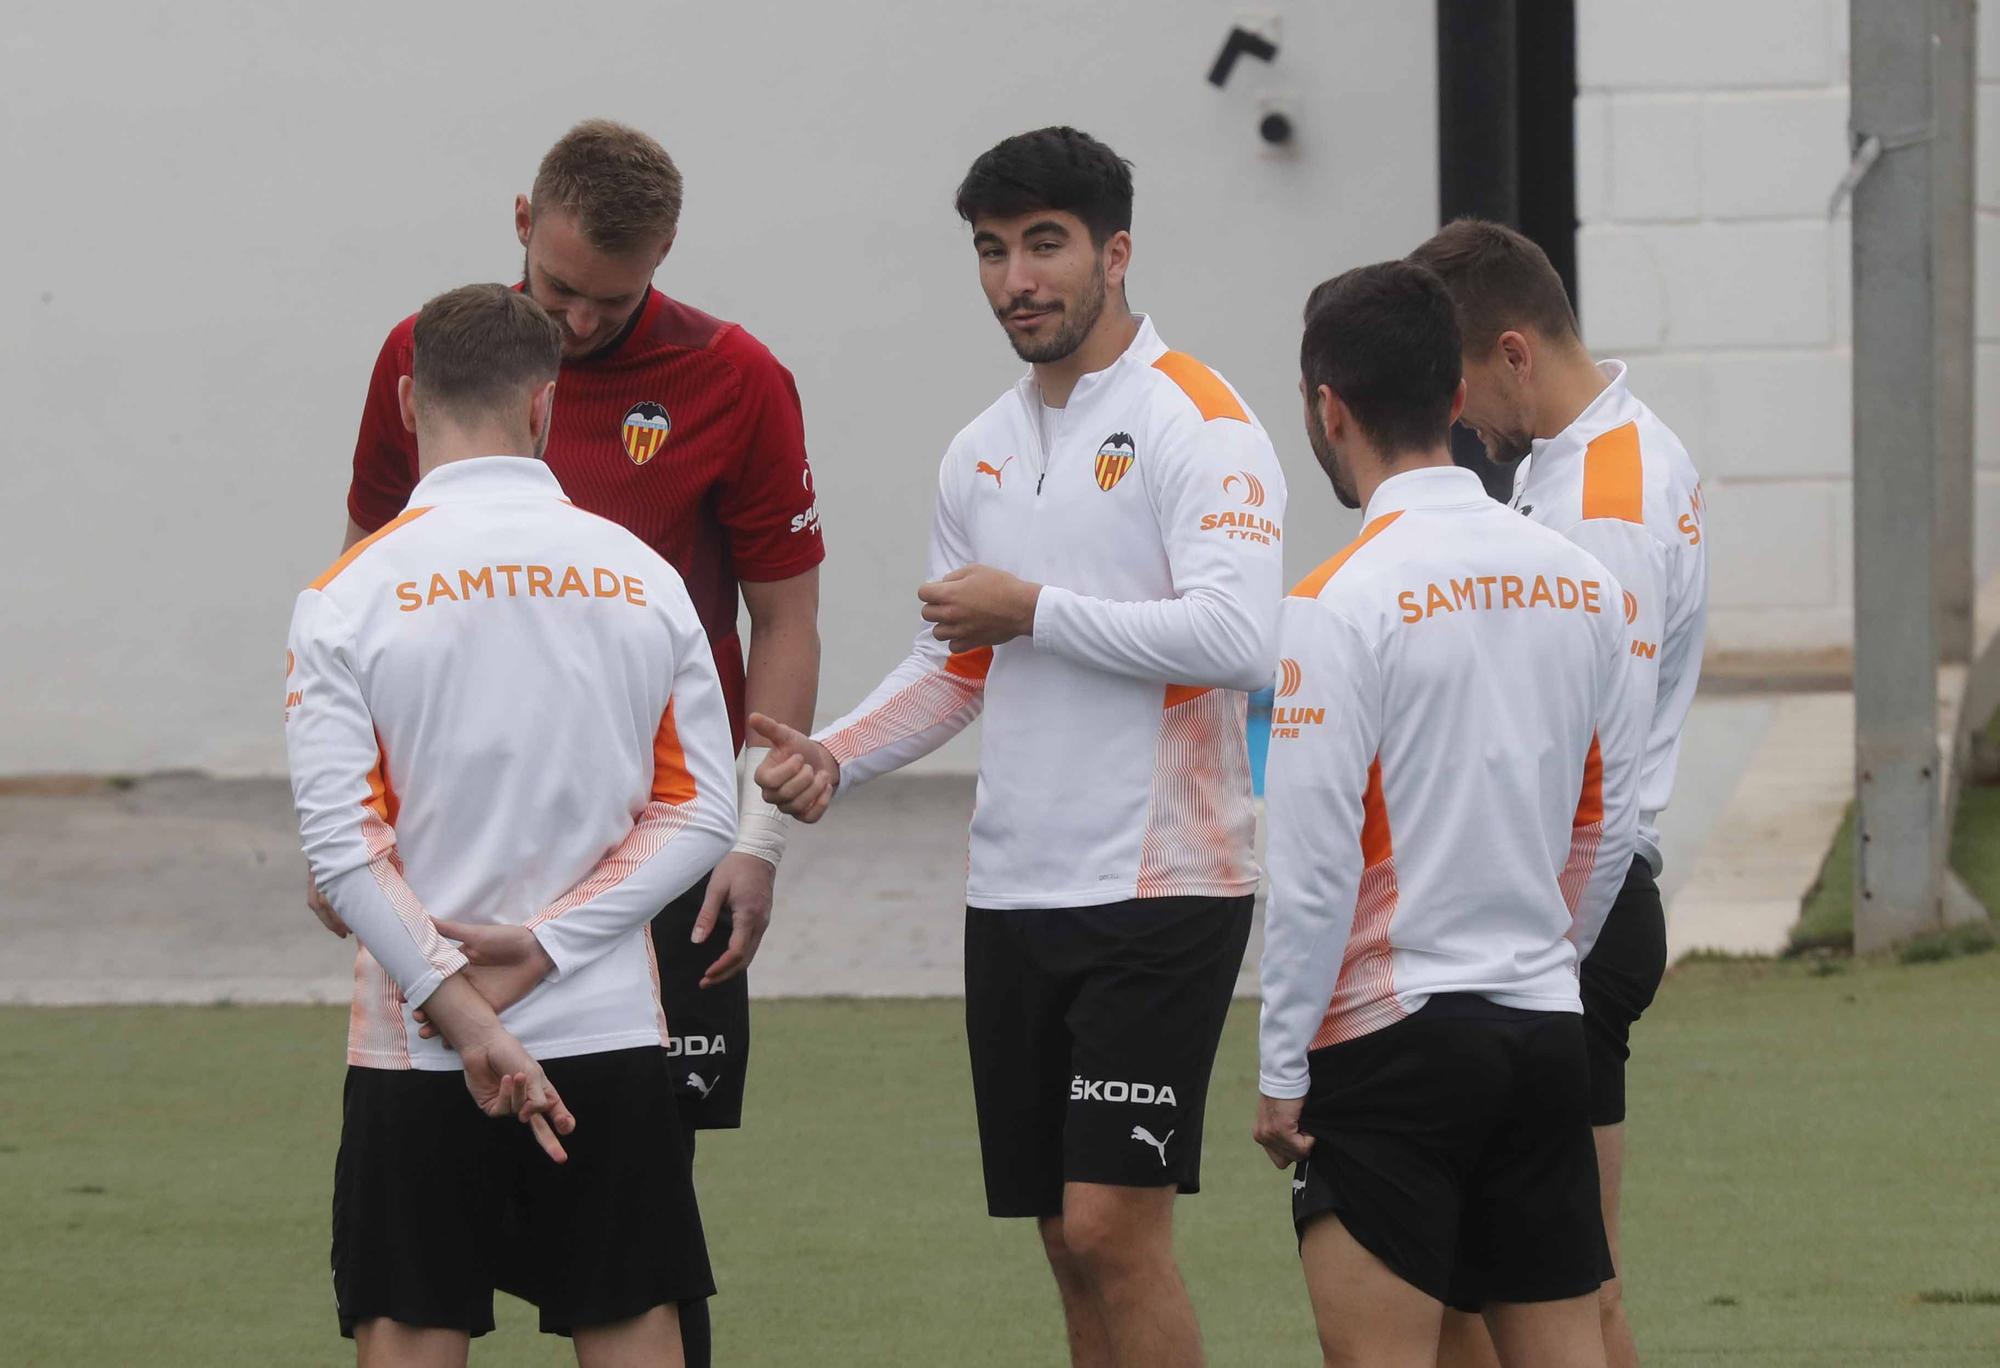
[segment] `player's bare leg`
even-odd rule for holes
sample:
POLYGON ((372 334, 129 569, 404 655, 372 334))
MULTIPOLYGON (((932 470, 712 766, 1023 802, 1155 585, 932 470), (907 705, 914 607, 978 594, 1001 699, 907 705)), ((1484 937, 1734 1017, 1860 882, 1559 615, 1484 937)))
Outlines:
MULTIPOLYGON (((1204 1361, 1198 1325, 1174 1257, 1171 1222, 1176 1188, 1139 1188, 1071 1182, 1065 1186, 1061 1238, 1067 1257, 1098 1304, 1109 1352, 1102 1362, 1110 1368, 1200 1368, 1204 1361)), ((1078 1367, 1096 1368, 1088 1359, 1076 1359, 1078 1367)))
MULTIPOLYGON (((1503 1362, 1482 1317, 1447 1310, 1437 1361, 1439 1368, 1500 1368, 1503 1362)), ((1624 1128, 1622 1124, 1593 1128, 1600 1183, 1602 1214, 1614 1268, 1622 1269, 1619 1230, 1624 1128)), ((1604 1358, 1607 1368, 1638 1368, 1639 1360, 1622 1299, 1622 1277, 1615 1277, 1601 1286, 1595 1298, 1600 1317, 1604 1358)))
POLYGON ((1300 1255, 1326 1368, 1430 1368, 1438 1352, 1441 1303, 1396 1274, 1379 1258, 1354 1239, 1335 1214, 1328 1213, 1309 1223, 1301 1243, 1300 1255))
POLYGON ((469 1336, 466 1332, 444 1328, 410 1326, 385 1318, 374 1318, 355 1325, 355 1338, 358 1368, 464 1368, 468 1361, 469 1336))
POLYGON ((608 1325, 577 1329, 574 1334, 574 1349, 579 1368, 681 1368, 684 1362, 677 1308, 671 1305, 661 1305, 628 1320, 608 1325))
POLYGON ((1622 1123, 1592 1128, 1598 1163, 1603 1220, 1616 1276, 1602 1285, 1597 1293, 1607 1368, 1638 1368, 1639 1360, 1622 1298, 1622 1262, 1619 1221, 1625 1127, 1622 1123))
POLYGON ((1482 1316, 1446 1308, 1444 1316, 1437 1363, 1440 1368, 1500 1368, 1500 1362, 1482 1316))
POLYGON ((1064 1240, 1062 1217, 1046 1217, 1038 1223, 1044 1247, 1062 1302, 1072 1368, 1115 1368, 1102 1306, 1092 1285, 1064 1240))
POLYGON ((1600 1329, 1597 1294, 1593 1293, 1561 1301, 1534 1303, 1492 1303, 1485 1308, 1484 1317, 1503 1368, 1603 1368, 1606 1363, 1600 1329))

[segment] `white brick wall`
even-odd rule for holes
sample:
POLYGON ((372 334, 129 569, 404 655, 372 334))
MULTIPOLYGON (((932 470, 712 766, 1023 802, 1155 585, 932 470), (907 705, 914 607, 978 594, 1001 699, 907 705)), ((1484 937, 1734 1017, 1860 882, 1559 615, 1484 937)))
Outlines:
MULTIPOLYGON (((1729 651, 1839 647, 1851 641, 1851 237, 1848 219, 1827 223, 1824 204, 1847 164, 1847 14, 1845 0, 1679 0, 1584 0, 1579 6, 1577 145, 1581 322, 1593 351, 1629 361, 1635 390, 1679 431, 1703 473, 1713 534, 1711 646, 1729 651)), ((2000 567, 2000 0, 1983 0, 1980 13, 1978 381, 1978 546, 1981 575, 2000 567)))

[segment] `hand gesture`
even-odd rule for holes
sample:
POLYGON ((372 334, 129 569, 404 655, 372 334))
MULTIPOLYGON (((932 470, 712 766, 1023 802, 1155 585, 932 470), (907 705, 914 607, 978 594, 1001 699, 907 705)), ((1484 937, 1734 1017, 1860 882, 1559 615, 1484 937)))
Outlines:
POLYGON ((839 779, 839 763, 825 746, 789 726, 754 712, 748 719, 749 730, 770 746, 770 753, 758 767, 755 777, 765 800, 791 816, 808 824, 818 821, 830 803, 839 779))
POLYGON ((733 919, 729 945, 704 974, 699 986, 706 989, 742 973, 753 959, 770 923, 776 870, 768 861, 747 852, 730 852, 710 875, 705 896, 691 935, 692 943, 706 943, 725 905, 733 919))
POLYGON ((1314 1138, 1299 1131, 1298 1123, 1304 1107, 1304 1098, 1281 1099, 1260 1095, 1252 1138, 1263 1148, 1275 1166, 1282 1170, 1308 1158, 1314 1145, 1314 1138))
MULTIPOLYGON (((524 926, 501 924, 479 924, 440 920, 435 923, 440 933, 458 942, 469 964, 462 976, 498 1014, 520 1001, 554 970, 554 964, 531 931, 524 926)), ((420 1037, 433 1039, 439 1032, 420 1008, 413 1014, 421 1026, 420 1037)))
POLYGON ((541 1067, 511 1034, 499 1029, 460 1052, 468 1091, 482 1111, 491 1118, 511 1115, 529 1125, 539 1146, 557 1163, 566 1162, 567 1153, 557 1136, 570 1134, 577 1124, 541 1067))
POLYGON ((1020 637, 1031 637, 1041 585, 1028 582, 1004 571, 976 564, 957 569, 938 581, 923 584, 918 589, 923 619, 934 624, 933 636, 947 643, 953 653, 998 645, 1020 637))

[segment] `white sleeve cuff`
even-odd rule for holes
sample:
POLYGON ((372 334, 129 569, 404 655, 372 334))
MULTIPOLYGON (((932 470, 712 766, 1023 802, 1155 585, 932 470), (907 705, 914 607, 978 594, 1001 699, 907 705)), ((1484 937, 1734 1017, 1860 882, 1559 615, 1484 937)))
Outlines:
POLYGON ((1294 1099, 1306 1096, 1309 1090, 1310 1076, 1309 1071, 1295 1077, 1278 1077, 1268 1073, 1260 1072, 1259 1088, 1262 1095, 1276 1099, 1294 1099))
POLYGON ((1051 652, 1059 652, 1063 631, 1061 617, 1070 601, 1077 597, 1073 592, 1057 586, 1044 584, 1037 597, 1031 640, 1036 649, 1051 652))

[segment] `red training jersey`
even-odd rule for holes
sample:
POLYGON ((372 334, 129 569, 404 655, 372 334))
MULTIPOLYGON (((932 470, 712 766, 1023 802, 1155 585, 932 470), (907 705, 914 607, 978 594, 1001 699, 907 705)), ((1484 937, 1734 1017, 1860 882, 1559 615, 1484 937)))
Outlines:
MULTIPOLYGON (((735 323, 724 322, 652 290, 622 338, 604 355, 562 363, 546 460, 573 504, 624 525, 672 564, 683 579, 712 645, 737 747, 744 738, 744 659, 736 625, 739 581, 775 581, 798 575, 822 563, 824 550, 795 381, 764 345, 735 323)), ((400 514, 417 479, 416 437, 402 425, 397 398, 398 379, 411 373, 414 314, 391 330, 374 367, 356 445, 347 509, 354 522, 370 533, 400 514)))

